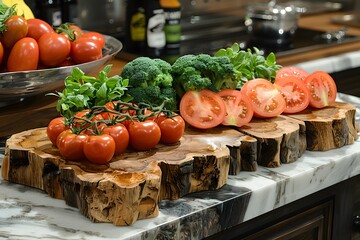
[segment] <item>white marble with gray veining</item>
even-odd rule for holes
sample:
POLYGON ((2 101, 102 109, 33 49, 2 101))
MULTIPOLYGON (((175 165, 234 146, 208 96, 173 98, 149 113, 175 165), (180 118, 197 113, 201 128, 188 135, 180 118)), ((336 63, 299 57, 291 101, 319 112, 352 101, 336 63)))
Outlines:
MULTIPOLYGON (((260 167, 256 172, 242 172, 235 176, 229 176, 228 183, 221 189, 217 191, 207 191, 193 194, 175 201, 162 201, 160 205, 160 213, 158 217, 137 221, 134 225, 125 227, 114 226, 108 223, 93 223, 81 214, 77 209, 67 206, 63 200, 54 199, 39 190, 5 181, 0 176, 0 240, 63 239, 71 240, 84 239, 88 240, 131 239, 200 239, 237 224, 250 219, 354 176, 360 174, 360 139, 353 144, 337 149, 324 152, 314 152, 306 151, 304 155, 294 163, 284 164, 277 168, 270 168, 260 167)), ((359 105, 359 99, 350 96, 339 94, 339 99, 359 105)), ((359 115, 360 111, 357 111, 357 122, 360 118, 359 115)))

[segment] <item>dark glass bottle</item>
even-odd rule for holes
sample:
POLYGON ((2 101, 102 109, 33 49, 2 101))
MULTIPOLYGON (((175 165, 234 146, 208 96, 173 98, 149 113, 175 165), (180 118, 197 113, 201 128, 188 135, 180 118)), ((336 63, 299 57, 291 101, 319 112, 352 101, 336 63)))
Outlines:
POLYGON ((166 51, 171 53, 178 52, 180 49, 181 35, 181 5, 179 1, 177 0, 160 0, 160 4, 163 9, 164 9, 165 17, 165 25, 164 29, 166 38, 166 51))
POLYGON ((127 17, 126 22, 127 30, 125 46, 124 47, 130 52, 144 54, 145 46, 145 42, 146 20, 145 11, 144 0, 127 0, 127 17))
POLYGON ((36 17, 45 21, 54 27, 59 27, 62 23, 61 1, 62 0, 45 0, 47 1, 41 0, 37 0, 36 3, 36 12, 35 10, 34 14, 36 17))
POLYGON ((166 41, 164 29, 165 21, 165 16, 164 11, 160 4, 159 0, 146 0, 145 3, 146 27, 146 54, 151 57, 159 57, 163 55, 165 47, 166 41))

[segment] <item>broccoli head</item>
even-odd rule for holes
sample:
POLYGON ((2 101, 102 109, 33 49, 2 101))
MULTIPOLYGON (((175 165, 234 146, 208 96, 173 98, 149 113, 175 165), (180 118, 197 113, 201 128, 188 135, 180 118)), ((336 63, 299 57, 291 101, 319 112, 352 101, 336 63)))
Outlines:
POLYGON ((171 73, 172 67, 169 63, 161 59, 154 59, 147 57, 138 57, 125 65, 122 70, 121 75, 124 79, 128 79, 129 81, 127 93, 133 98, 132 102, 137 103, 141 102, 160 106, 165 100, 165 108, 169 110, 176 110, 177 106, 175 90, 172 88, 173 80, 171 73))
POLYGON ((236 76, 233 66, 228 57, 216 57, 205 54, 200 54, 196 55, 192 54, 188 54, 180 57, 172 64, 172 75, 174 80, 173 85, 179 98, 181 98, 186 91, 195 90, 199 91, 207 88, 216 92, 225 89, 235 89, 239 80, 236 76))

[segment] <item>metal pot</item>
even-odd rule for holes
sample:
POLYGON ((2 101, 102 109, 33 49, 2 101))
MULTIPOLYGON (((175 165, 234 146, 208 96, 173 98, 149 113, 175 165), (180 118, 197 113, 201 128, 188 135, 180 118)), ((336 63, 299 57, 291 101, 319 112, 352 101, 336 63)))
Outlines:
POLYGON ((283 4, 272 4, 272 0, 270 3, 260 3, 248 5, 246 9, 245 24, 250 35, 251 41, 269 45, 274 44, 280 45, 285 44, 290 44, 296 31, 298 27, 298 22, 299 14, 296 10, 295 6, 283 4))

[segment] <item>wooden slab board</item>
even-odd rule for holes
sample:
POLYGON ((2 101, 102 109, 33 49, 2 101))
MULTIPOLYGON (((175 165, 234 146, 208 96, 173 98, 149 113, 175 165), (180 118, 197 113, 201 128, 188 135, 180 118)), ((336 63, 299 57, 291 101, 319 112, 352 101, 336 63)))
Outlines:
POLYGON ((309 108, 297 114, 288 115, 289 117, 297 119, 304 122, 306 126, 306 134, 307 150, 316 151, 324 151, 337 148, 354 143, 354 141, 358 138, 357 127, 355 121, 356 107, 352 104, 341 102, 337 102, 332 105, 321 109, 309 108))
MULTIPOLYGON (((40 128, 22 132, 11 136, 6 142, 5 157, 2 164, 2 174, 4 179, 43 190, 55 198, 64 199, 68 205, 79 208, 81 213, 95 222, 111 222, 115 225, 130 225, 139 219, 154 217, 158 215, 158 201, 164 199, 176 199, 193 192, 219 189, 226 183, 229 171, 230 161, 230 148, 235 152, 240 152, 241 142, 251 140, 238 131, 224 127, 203 131, 189 128, 179 143, 171 146, 159 145, 154 150, 143 152, 129 152, 115 157, 107 165, 95 165, 87 161, 73 162, 62 159, 57 148, 53 146, 46 136, 46 128, 40 128)), ((235 155, 232 160, 239 164, 241 155, 235 155)))

